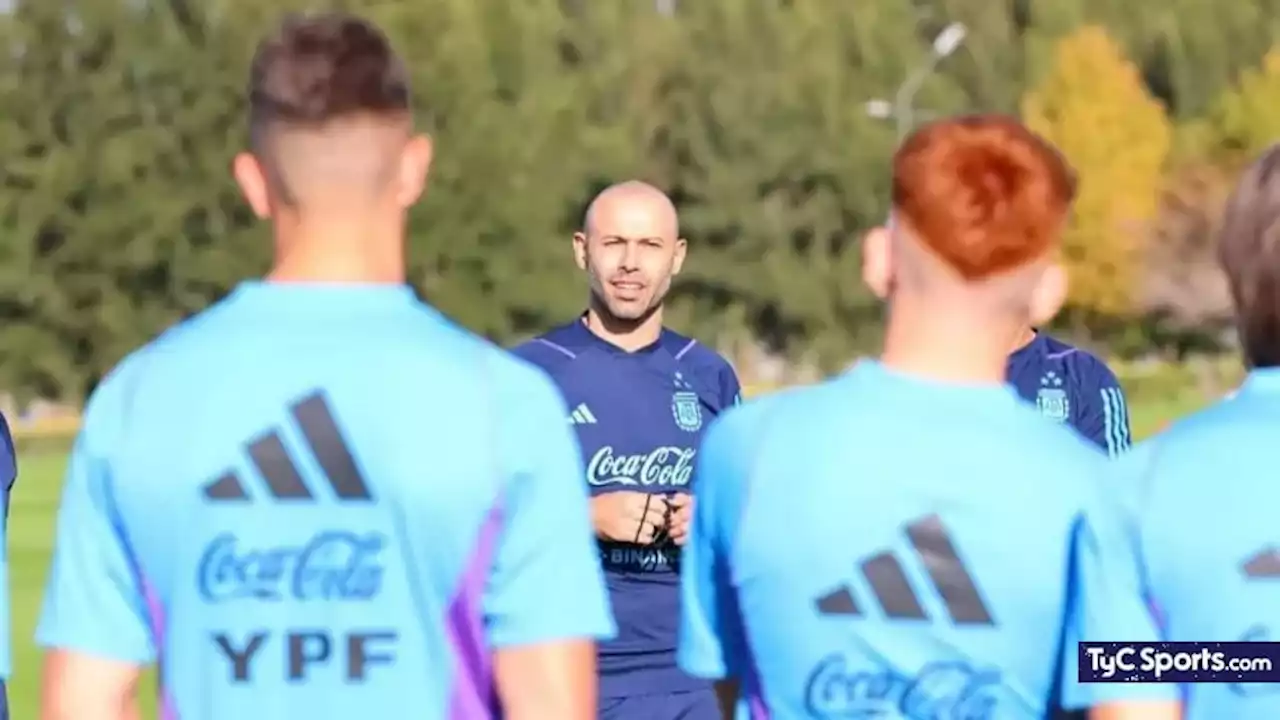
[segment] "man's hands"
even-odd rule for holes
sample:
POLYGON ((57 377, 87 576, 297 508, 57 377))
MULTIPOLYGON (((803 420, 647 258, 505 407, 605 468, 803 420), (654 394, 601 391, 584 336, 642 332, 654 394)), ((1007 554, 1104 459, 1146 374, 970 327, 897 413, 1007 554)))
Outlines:
POLYGON ((646 545, 653 543, 661 530, 665 529, 667 507, 661 496, 631 491, 617 491, 591 497, 591 510, 593 525, 599 537, 606 540, 646 545))
POLYGON ((669 537, 675 545, 682 546, 687 542, 694 501, 692 495, 685 493, 675 493, 667 497, 667 504, 670 509, 668 528, 669 537))
POLYGON ((653 544, 669 537, 676 545, 681 546, 686 542, 693 501, 692 496, 687 493, 677 493, 667 496, 630 491, 617 491, 596 496, 591 499, 592 521, 598 536, 606 540, 643 545, 653 544))

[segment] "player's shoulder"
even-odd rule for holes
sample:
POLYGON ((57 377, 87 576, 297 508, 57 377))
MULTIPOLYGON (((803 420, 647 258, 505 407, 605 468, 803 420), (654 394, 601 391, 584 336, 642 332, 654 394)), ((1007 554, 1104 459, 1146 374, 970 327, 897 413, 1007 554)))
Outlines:
POLYGON ((1046 452, 1046 457, 1061 458, 1061 462, 1075 462, 1090 466, 1105 467, 1110 460, 1097 446, 1069 427, 1049 419, 1034 404, 1020 403, 1009 409, 1015 415, 1011 423, 1020 448, 1046 452))
POLYGON ((679 362, 684 365, 717 374, 734 372, 728 360, 717 351, 703 344, 696 340, 668 328, 664 328, 660 337, 660 342, 672 355, 679 362))
POLYGON ((736 373, 729 361, 717 351, 693 339, 664 327, 659 342, 672 356, 685 375, 697 379, 698 384, 712 391, 717 400, 716 410, 721 413, 727 408, 741 403, 742 398, 741 385, 736 373))
POLYGON ((1048 334, 1043 334, 1043 349, 1044 357, 1047 362, 1061 364, 1068 376, 1080 384, 1099 385, 1116 385, 1116 376, 1105 360, 1098 355, 1082 347, 1072 344, 1048 334))
POLYGON ((101 442, 105 448, 116 444, 115 434, 122 430, 122 418, 128 415, 130 402, 143 391, 149 374, 149 368, 184 336, 188 335, 196 318, 192 318, 171 327, 149 342, 129 353, 112 367, 96 385, 87 400, 81 418, 81 435, 93 442, 101 442))
POLYGON ((571 363, 578 358, 581 349, 577 341, 578 329, 575 325, 578 321, 558 326, 518 344, 509 350, 512 354, 526 362, 531 363, 547 371, 553 371, 571 363))
POLYGON ((749 401, 730 408, 718 417, 709 432, 732 438, 745 447, 760 447, 767 439, 779 436, 776 430, 798 431, 803 435, 809 422, 819 422, 840 404, 841 393, 833 389, 838 379, 808 385, 792 386, 756 396, 749 401))
POLYGON ((1169 508, 1171 500, 1174 508, 1197 507, 1203 512, 1226 497, 1234 496, 1227 487, 1237 483, 1253 483, 1255 474, 1232 472, 1231 464, 1270 466, 1270 457, 1253 457, 1257 447, 1267 447, 1273 428, 1253 424, 1229 399, 1187 415, 1170 424, 1154 436, 1142 441, 1114 460, 1116 473, 1123 479, 1126 503, 1138 516, 1150 518, 1169 508))
POLYGON ((508 395, 515 394, 530 399, 547 400, 559 398, 557 387, 542 365, 529 359, 525 356, 507 351, 495 345, 483 347, 481 359, 491 376, 498 392, 508 395))
POLYGON ((1240 449, 1246 446, 1242 435, 1255 428, 1270 433, 1269 423, 1257 424, 1250 420, 1258 418, 1247 403, 1238 398, 1227 398, 1176 419, 1154 436, 1141 444, 1152 462, 1157 458, 1194 458, 1200 456, 1207 446, 1226 446, 1240 449))
POLYGON ((99 382, 86 403, 84 418, 86 423, 96 416, 113 413, 123 409, 129 398, 137 394, 159 364, 171 365, 185 362, 187 357, 201 354, 207 329, 218 324, 226 313, 229 301, 225 298, 201 312, 169 327, 151 340, 123 357, 99 382))

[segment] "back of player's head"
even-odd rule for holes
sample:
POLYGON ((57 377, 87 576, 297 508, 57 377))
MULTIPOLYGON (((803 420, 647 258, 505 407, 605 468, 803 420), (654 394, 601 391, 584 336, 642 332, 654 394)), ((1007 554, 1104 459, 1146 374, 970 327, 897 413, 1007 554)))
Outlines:
POLYGON ((1240 338, 1247 363, 1254 368, 1280 367, 1280 146, 1274 146, 1254 162, 1242 175, 1226 206, 1219 238, 1219 259, 1227 276, 1235 306, 1240 338))
MULTIPOLYGON (((403 166, 405 148, 411 144, 412 118, 408 71, 386 37, 374 24, 343 12, 290 16, 258 46, 252 62, 248 92, 251 149, 274 205, 328 204, 332 198, 318 198, 327 188, 335 198, 366 194, 371 196, 397 180, 409 180, 416 168, 403 166)), ((430 156, 429 146, 418 150, 423 167, 430 156)))
POLYGON ((947 287, 951 294, 996 295, 1019 304, 1034 303, 1037 284, 1047 270, 1053 270, 1056 284, 1049 294, 1060 296, 1052 309, 1055 313, 1065 286, 1052 262, 1075 195, 1075 175, 1058 151, 1015 119, 993 114, 940 120, 923 127, 908 137, 893 158, 892 213, 889 230, 874 234, 867 241, 886 245, 892 258, 877 278, 874 263, 867 280, 882 296, 909 285, 914 289, 947 287))
POLYGON ((1014 119, 1000 116, 971 116, 932 123, 910 136, 896 153, 893 162, 892 201, 895 220, 901 220, 918 240, 966 280, 979 280, 1014 270, 1055 250, 1076 190, 1072 171, 1056 149, 1014 119))

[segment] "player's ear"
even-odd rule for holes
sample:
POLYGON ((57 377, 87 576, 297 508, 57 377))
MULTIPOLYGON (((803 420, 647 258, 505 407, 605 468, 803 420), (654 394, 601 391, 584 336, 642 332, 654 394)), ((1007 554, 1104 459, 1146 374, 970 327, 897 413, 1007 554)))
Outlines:
POLYGON ((580 270, 587 270, 587 239, 586 234, 580 231, 573 234, 573 250, 576 263, 580 270))
POLYGON ((397 202, 401 207, 408 208, 417 202, 422 197, 433 156, 433 143, 427 135, 415 135, 409 139, 400 155, 398 173, 397 202))
POLYGON ((1056 316, 1066 301, 1068 288, 1067 272, 1063 266, 1055 262, 1047 265, 1040 274, 1032 293, 1030 301, 1030 321, 1032 326, 1045 325, 1056 316))
POLYGON ((890 231, 881 225, 869 231, 863 239, 862 256, 862 275, 864 282, 873 293, 882 300, 888 297, 891 289, 893 272, 893 263, 890 231))
POLYGON ((241 152, 236 155, 233 161, 233 175, 243 194, 247 203, 258 218, 263 219, 268 218, 271 214, 271 203, 268 183, 265 172, 257 158, 249 152, 241 152))
POLYGON ((674 256, 672 270, 672 275, 678 275, 681 271, 687 252, 687 241, 683 238, 679 238, 675 241, 674 256))

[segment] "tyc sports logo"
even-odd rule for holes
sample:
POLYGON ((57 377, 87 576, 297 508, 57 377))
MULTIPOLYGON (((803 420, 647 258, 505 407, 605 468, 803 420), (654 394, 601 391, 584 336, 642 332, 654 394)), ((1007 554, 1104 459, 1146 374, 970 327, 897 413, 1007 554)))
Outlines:
MULTIPOLYGON (((942 622, 973 627, 993 627, 996 623, 976 584, 939 517, 929 516, 906 525, 905 532, 912 554, 901 558, 888 549, 859 561, 856 571, 871 597, 861 597, 850 583, 844 583, 814 599, 814 608, 819 616, 840 621, 876 616, 892 621, 930 623, 942 622), (902 563, 913 562, 929 587, 915 587, 902 563), (939 611, 930 612, 926 605, 940 605, 939 611)), ((870 668, 838 651, 826 656, 811 670, 806 688, 806 707, 812 718, 891 717, 906 720, 936 720, 943 717, 983 720, 994 717, 1001 686, 999 670, 976 666, 964 658, 928 664, 913 675, 904 675, 890 668, 870 668)))
MULTIPOLYGON (((357 523, 318 529, 298 509, 336 503, 371 508, 375 500, 323 394, 315 391, 290 407, 290 416, 319 472, 309 471, 304 478, 298 459, 285 444, 282 428, 272 428, 245 443, 250 466, 261 481, 260 486, 248 482, 253 477, 228 469, 201 489, 206 501, 225 513, 236 508, 260 508, 265 502, 294 506, 277 527, 255 528, 252 534, 258 541, 246 541, 240 533, 244 525, 233 516, 228 518, 225 529, 208 542, 199 562, 195 580, 200 598, 212 608, 231 604, 248 606, 231 614, 216 613, 243 630, 243 618, 254 616, 251 606, 265 604, 366 603, 380 596, 385 575, 384 553, 390 540, 382 533, 357 523), (294 527, 308 528, 300 538, 294 527)), ((252 683, 257 673, 281 672, 285 680, 295 683, 323 677, 331 681, 362 682, 371 668, 395 663, 394 651, 399 636, 394 628, 367 627, 374 618, 369 613, 349 615, 361 629, 308 627, 303 629, 268 626, 247 631, 216 631, 211 636, 219 655, 227 661, 231 683, 252 683), (275 658, 283 658, 283 667, 273 672, 275 658)))

